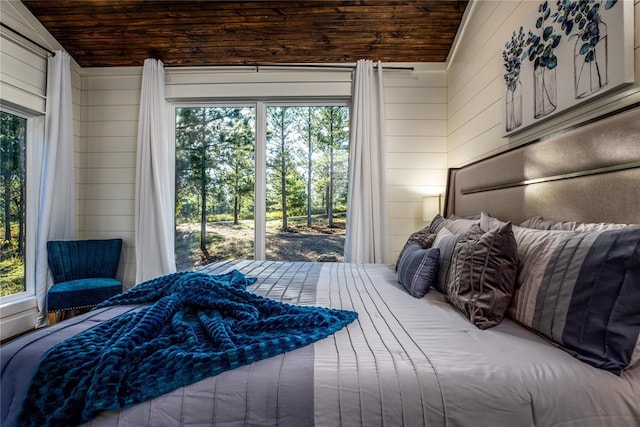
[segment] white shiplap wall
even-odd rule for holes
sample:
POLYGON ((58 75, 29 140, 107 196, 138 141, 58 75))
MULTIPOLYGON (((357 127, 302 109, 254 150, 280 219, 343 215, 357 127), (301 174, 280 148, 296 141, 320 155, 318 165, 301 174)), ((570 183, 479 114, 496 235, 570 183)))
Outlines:
MULTIPOLYGON (((35 116, 44 114, 46 106, 47 52, 3 27, 0 31, 0 101, 3 105, 20 110, 35 116)), ((60 50, 61 46, 32 15, 20 1, 0 0, 0 20, 8 26, 51 50, 60 50)), ((0 311, 0 340, 34 327, 35 321, 35 298, 14 304, 3 305, 0 311)), ((74 152, 76 189, 78 190, 81 177, 80 141, 82 132, 80 119, 81 89, 80 67, 72 59, 71 64, 72 96, 74 129, 74 152)), ((76 205, 76 213, 79 220, 82 215, 82 208, 77 198, 76 205)), ((36 225, 28 222, 26 227, 33 227, 36 225)))
MULTIPOLYGON (((83 69, 82 100, 82 178, 80 184, 83 209, 81 232, 85 237, 121 236, 126 242, 121 265, 121 273, 127 286, 133 285, 135 274, 134 222, 135 162, 138 102, 141 80, 141 68, 83 69)), ((444 188, 446 176, 446 76, 443 64, 413 64, 415 72, 390 71, 385 74, 388 197, 392 257, 396 257, 409 234, 425 225, 422 221, 421 202, 423 195, 441 193, 444 188)), ((220 100, 305 96, 311 99, 349 97, 351 92, 350 71, 262 70, 258 73, 251 69, 167 68, 167 98, 175 102, 200 102, 220 100)))
POLYGON ((459 34, 456 46, 449 60, 447 72, 448 102, 447 121, 448 167, 458 167, 564 128, 581 122, 640 100, 640 0, 622 0, 628 2, 634 2, 635 28, 634 48, 635 52, 635 84, 593 100, 509 138, 502 138, 502 94, 503 74, 501 54, 505 43, 514 29, 518 28, 530 15, 535 13, 540 2, 527 0, 511 0, 499 1, 477 0, 470 4, 464 31, 459 34))
POLYGON ((414 64, 415 69, 414 73, 387 73, 385 77, 386 129, 387 140, 386 148, 387 190, 391 251, 391 258, 395 261, 409 235, 427 225, 422 218, 422 199, 424 195, 443 194, 446 182, 447 148, 446 103, 447 99, 446 74, 443 64, 414 64))
POLYGON ((137 125, 141 84, 141 67, 122 67, 107 69, 84 69, 82 80, 82 100, 81 115, 82 131, 80 155, 81 168, 78 197, 82 207, 79 225, 80 233, 83 238, 123 238, 123 246, 118 275, 129 288, 135 281, 134 210, 137 125))

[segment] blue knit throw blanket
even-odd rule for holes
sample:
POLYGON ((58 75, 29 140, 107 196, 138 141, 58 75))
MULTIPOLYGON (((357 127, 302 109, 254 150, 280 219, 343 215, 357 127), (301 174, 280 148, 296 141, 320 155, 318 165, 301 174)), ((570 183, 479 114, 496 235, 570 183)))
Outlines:
POLYGON ((178 388, 231 369, 298 348, 327 337, 355 320, 358 313, 319 307, 291 305, 258 296, 246 290, 246 286, 256 281, 235 270, 227 274, 215 276, 195 272, 177 273, 157 278, 139 285, 102 303, 99 307, 123 304, 152 303, 149 307, 108 320, 55 346, 44 356, 30 385, 19 419, 19 426, 69 426, 87 422, 103 410, 118 409, 153 398, 178 388))

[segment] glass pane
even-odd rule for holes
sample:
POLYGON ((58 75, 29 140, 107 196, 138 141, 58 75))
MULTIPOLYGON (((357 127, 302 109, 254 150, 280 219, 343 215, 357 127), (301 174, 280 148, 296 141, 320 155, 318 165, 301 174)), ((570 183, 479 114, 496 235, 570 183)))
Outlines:
POLYGON ((0 245, 0 297, 25 291, 25 247, 26 225, 26 130, 27 120, 5 112, 1 112, 0 149, 1 174, 0 197, 2 201, 2 209, 0 209, 0 217, 3 227, 3 239, 0 245))
POLYGON ((267 218, 266 253, 267 260, 316 261, 320 257, 343 261, 346 220, 348 171, 349 111, 347 106, 296 107, 275 106, 267 108, 267 173, 266 214, 267 218))
POLYGON ((255 194, 254 190, 255 138, 255 109, 248 107, 188 107, 176 109, 176 204, 175 217, 176 223, 175 246, 177 269, 181 271, 196 268, 212 262, 229 259, 254 259, 254 212, 255 194))

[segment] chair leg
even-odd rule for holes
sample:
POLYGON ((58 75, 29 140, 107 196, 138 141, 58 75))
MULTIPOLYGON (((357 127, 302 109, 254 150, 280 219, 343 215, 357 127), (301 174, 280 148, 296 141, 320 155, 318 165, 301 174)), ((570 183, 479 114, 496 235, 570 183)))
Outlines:
POLYGON ((56 323, 57 319, 57 313, 55 312, 50 312, 48 316, 49 318, 49 325, 53 325, 56 323))

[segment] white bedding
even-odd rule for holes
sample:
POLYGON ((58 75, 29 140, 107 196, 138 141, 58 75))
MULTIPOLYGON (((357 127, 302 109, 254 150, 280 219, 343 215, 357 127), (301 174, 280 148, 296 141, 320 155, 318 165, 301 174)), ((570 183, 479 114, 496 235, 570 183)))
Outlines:
MULTIPOLYGON (((423 299, 412 298, 397 281, 395 271, 389 266, 379 265, 248 262, 217 264, 207 271, 219 273, 235 268, 260 278, 253 290, 259 294, 293 303, 319 305, 358 311, 358 320, 328 338, 306 347, 232 370, 121 411, 104 413, 88 424, 92 426, 257 426, 268 425, 291 426, 503 426, 640 426, 640 366, 630 369, 619 377, 581 362, 537 335, 507 319, 497 326, 487 330, 478 329, 446 302, 443 295, 432 289, 423 299)), ((65 330, 78 331, 107 317, 109 309, 71 327, 75 318, 18 339, 3 348, 3 381, 5 372, 17 374, 30 342, 53 341, 54 334, 65 330), (10 350, 16 352, 11 362, 5 362, 10 350)), ((3 427, 6 412, 3 407, 3 427)))
POLYGON ((397 283, 394 269, 380 265, 327 264, 320 275, 317 303, 337 308, 352 309, 359 313, 359 320, 342 332, 315 344, 315 422, 320 426, 350 425, 540 426, 640 426, 640 370, 638 366, 623 373, 621 377, 585 364, 542 338, 507 319, 495 328, 479 330, 448 304, 441 293, 432 290, 422 299, 414 299, 397 283))

